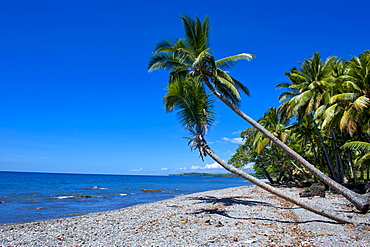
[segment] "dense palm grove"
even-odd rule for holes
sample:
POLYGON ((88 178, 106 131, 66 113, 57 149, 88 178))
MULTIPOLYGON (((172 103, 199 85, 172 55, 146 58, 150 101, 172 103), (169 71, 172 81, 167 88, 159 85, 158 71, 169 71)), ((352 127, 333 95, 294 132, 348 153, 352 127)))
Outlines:
MULTIPOLYGON (((270 108, 258 122, 274 135, 284 142, 316 167, 323 171, 336 181, 340 183, 347 182, 362 182, 369 181, 370 159, 370 120, 369 116, 370 100, 370 51, 366 51, 347 60, 331 56, 324 61, 317 52, 285 74, 290 81, 277 85, 278 89, 284 90, 279 97, 281 104, 278 108, 270 108)), ((240 146, 229 162, 234 165, 240 167, 249 162, 255 162, 255 168, 259 175, 269 178, 271 182, 278 182, 285 180, 296 181, 311 181, 315 178, 303 167, 275 145, 267 138, 252 127, 241 133, 241 137, 245 140, 245 144, 240 146), (275 181, 271 179, 275 177, 275 181)))

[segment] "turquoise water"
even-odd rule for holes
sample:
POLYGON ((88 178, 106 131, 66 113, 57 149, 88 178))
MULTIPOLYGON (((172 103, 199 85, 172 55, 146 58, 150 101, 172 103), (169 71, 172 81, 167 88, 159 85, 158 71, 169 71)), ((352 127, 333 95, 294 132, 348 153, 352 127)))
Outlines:
POLYGON ((147 176, 113 175, 69 174, 43 173, 5 172, 0 172, 0 224, 26 222, 40 220, 74 216, 83 214, 117 209, 143 203, 167 199, 181 195, 210 190, 249 185, 244 179, 236 177, 186 177, 164 176, 147 176), (142 190, 160 190, 147 192, 142 190))

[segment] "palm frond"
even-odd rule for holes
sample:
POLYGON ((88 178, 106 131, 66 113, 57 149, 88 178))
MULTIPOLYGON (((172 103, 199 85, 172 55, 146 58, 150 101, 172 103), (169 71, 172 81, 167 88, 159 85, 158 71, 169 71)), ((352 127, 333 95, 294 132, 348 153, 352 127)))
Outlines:
POLYGON ((234 87, 238 90, 238 98, 242 98, 240 96, 239 90, 249 96, 250 93, 248 88, 242 83, 229 75, 226 71, 220 70, 222 69, 217 68, 215 72, 214 74, 213 72, 214 77, 220 79, 218 78, 222 78, 229 83, 233 85, 231 86, 234 87))
POLYGON ((198 135, 205 135, 209 126, 215 123, 214 112, 214 102, 211 96, 205 92, 201 84, 197 81, 193 79, 186 80, 176 80, 166 87, 167 93, 164 98, 164 104, 167 112, 177 111, 178 119, 185 129, 190 129, 198 135))
POLYGON ((239 90, 241 91, 248 96, 250 95, 250 92, 248 88, 244 84, 232 77, 232 81, 233 83, 238 89, 239 90))
POLYGON ((194 20, 187 16, 181 16, 182 19, 185 31, 186 39, 189 44, 195 52, 197 54, 198 54, 205 49, 207 49, 209 45, 208 40, 209 39, 210 25, 208 16, 206 16, 203 22, 203 25, 202 23, 198 16, 197 15, 196 20, 194 20))
POLYGON ((353 102, 358 96, 358 94, 354 93, 343 93, 335 95, 330 98, 330 102, 331 104, 335 103, 346 102, 353 102))
POLYGON ((359 120, 360 115, 359 112, 354 109, 354 107, 349 107, 349 108, 345 110, 342 117, 340 121, 340 128, 342 132, 347 132, 352 136, 356 133, 358 126, 357 124, 359 120))
POLYGON ((170 83, 177 80, 184 80, 191 71, 188 67, 176 67, 172 71, 168 72, 170 73, 169 82, 170 83))
POLYGON ((289 88, 291 85, 292 84, 287 82, 283 82, 281 83, 276 85, 276 89, 288 88, 289 90, 289 88))
POLYGON ((174 43, 170 42, 172 41, 167 40, 163 40, 159 42, 158 42, 155 48, 154 53, 155 54, 157 54, 163 52, 170 52, 174 50, 174 43))
POLYGON ((285 92, 281 93, 278 97, 278 101, 281 102, 283 102, 284 101, 292 98, 298 95, 298 93, 296 92, 291 92, 287 91, 289 92, 285 92))
POLYGON ((227 80, 221 77, 213 77, 212 80, 213 85, 215 90, 227 100, 232 104, 236 106, 239 106, 241 97, 239 92, 235 85, 231 83, 227 80))
POLYGON ((265 147, 269 145, 270 141, 268 138, 264 138, 260 141, 259 141, 256 147, 256 150, 259 155, 265 147))
POLYGON ((313 92, 311 91, 306 91, 296 96, 289 101, 291 101, 292 111, 294 114, 298 113, 299 109, 303 107, 303 106, 308 104, 312 98, 313 94, 313 92))
POLYGON ((185 65, 189 66, 194 62, 194 58, 191 52, 187 49, 181 48, 177 48, 171 55, 175 58, 180 61, 185 65))
POLYGON ((370 152, 366 154, 359 159, 358 162, 360 165, 365 163, 368 164, 370 163, 370 152))
POLYGON ((366 142, 358 141, 354 141, 346 143, 340 148, 344 149, 348 149, 361 151, 367 153, 369 153, 370 151, 370 143, 366 142))
POLYGON ((238 61, 242 60, 246 60, 249 61, 255 57, 254 55, 247 53, 243 53, 239 54, 227 57, 217 60, 216 61, 216 65, 218 68, 225 69, 229 69, 234 66, 238 64, 238 61))
POLYGON ((209 49, 205 49, 195 58, 192 64, 192 67, 197 69, 203 67, 209 67, 210 70, 212 70, 215 68, 214 57, 209 53, 209 49))
POLYGON ((363 112, 369 108, 370 104, 370 99, 368 97, 364 96, 361 96, 355 100, 353 104, 353 107, 358 111, 363 112))
POLYGON ((322 129, 328 131, 328 132, 331 131, 334 127, 336 125, 339 123, 343 113, 343 108, 339 105, 338 104, 334 104, 326 109, 323 115, 324 119, 324 120, 322 124, 322 129))
POLYGON ((327 106, 325 105, 320 105, 322 106, 318 107, 314 114, 314 118, 316 118, 316 119, 321 117, 321 115, 322 117, 324 113, 327 109, 327 106))
POLYGON ((152 71, 160 69, 169 70, 175 69, 177 67, 186 66, 188 65, 184 63, 176 58, 171 54, 163 53, 158 53, 160 54, 153 55, 150 60, 148 64, 148 72, 152 72, 152 71))

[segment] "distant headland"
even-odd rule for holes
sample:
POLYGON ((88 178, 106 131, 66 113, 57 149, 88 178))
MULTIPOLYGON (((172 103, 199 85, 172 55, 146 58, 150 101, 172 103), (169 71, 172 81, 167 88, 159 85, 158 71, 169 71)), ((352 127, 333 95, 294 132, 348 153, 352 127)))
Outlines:
POLYGON ((206 177, 238 177, 237 175, 229 173, 225 174, 218 174, 208 173, 204 173, 190 172, 192 173, 187 173, 173 174, 169 174, 169 176, 189 176, 206 177))

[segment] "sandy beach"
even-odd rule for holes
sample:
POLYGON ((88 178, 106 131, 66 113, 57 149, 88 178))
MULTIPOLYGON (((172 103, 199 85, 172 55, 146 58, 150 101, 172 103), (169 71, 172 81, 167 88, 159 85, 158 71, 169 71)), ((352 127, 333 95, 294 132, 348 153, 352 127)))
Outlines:
MULTIPOLYGON (((0 225, 0 246, 17 246, 21 245, 30 246, 370 246, 370 226, 365 226, 338 224, 330 220, 304 210, 282 200, 254 186, 241 187, 197 193, 178 197, 167 200, 138 205, 118 210, 90 214, 74 217, 27 223, 0 225)), ((326 206, 352 216, 355 219, 364 222, 370 222, 370 214, 364 215, 355 213, 350 203, 339 195, 329 192, 325 198, 305 198, 304 200, 326 206)), ((294 188, 282 188, 287 192, 297 196, 302 189, 294 188)))

